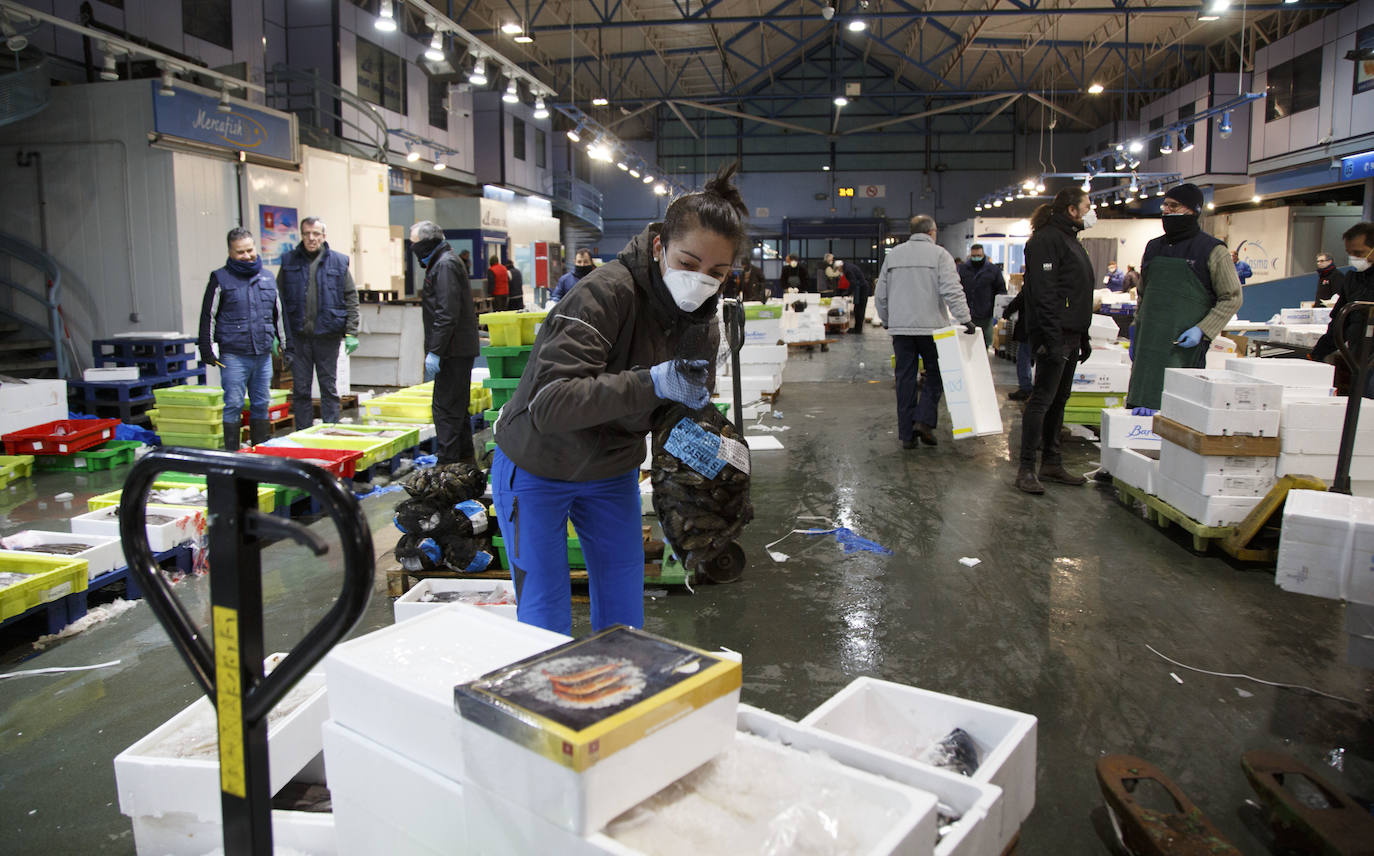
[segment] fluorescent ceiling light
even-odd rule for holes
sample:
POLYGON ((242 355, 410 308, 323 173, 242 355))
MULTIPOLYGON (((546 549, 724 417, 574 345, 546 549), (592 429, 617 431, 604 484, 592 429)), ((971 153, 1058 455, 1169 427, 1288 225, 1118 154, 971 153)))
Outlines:
POLYGON ((833 100, 834 105, 837 107, 843 107, 848 105, 849 101, 847 97, 843 95, 838 95, 833 100))
POLYGON ((522 32, 522 26, 520 23, 513 21, 507 21, 501 25, 501 31, 508 35, 515 35, 522 32))
POLYGON ((606 106, 609 104, 609 100, 604 96, 598 96, 593 98, 591 103, 595 106, 606 106))
POLYGON ((1093 82, 1087 89, 1087 93, 1094 95, 1100 94, 1104 92, 1104 87, 1101 83, 1093 82))
POLYGON ((867 23, 862 18, 856 18, 849 21, 847 27, 850 32, 861 32, 867 29, 867 23))

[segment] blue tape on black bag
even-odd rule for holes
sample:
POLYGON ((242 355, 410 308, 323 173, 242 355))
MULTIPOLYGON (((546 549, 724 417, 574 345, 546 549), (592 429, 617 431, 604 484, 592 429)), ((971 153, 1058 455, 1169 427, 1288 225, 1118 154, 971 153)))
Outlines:
POLYGON ((684 417, 672 430, 668 439, 663 448, 706 478, 715 478, 724 467, 726 462, 718 456, 721 440, 719 436, 706 431, 689 418, 684 417))

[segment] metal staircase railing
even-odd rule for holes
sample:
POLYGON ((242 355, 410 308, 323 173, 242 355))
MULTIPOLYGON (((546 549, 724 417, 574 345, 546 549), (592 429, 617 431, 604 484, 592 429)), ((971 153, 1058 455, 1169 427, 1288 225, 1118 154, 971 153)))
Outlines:
POLYGON ((388 130, 386 122, 371 104, 322 77, 316 72, 297 69, 278 63, 265 75, 266 99, 268 106, 297 116, 302 137, 309 144, 341 151, 385 163, 387 159, 388 130), (342 135, 334 133, 335 122, 344 130, 342 135), (351 108, 353 115, 349 115, 345 108, 351 108))
POLYGON ((19 52, 0 52, 0 126, 16 122, 36 114, 45 108, 51 100, 50 71, 47 55, 30 45, 19 52))
POLYGON ((601 232, 604 226, 602 210, 604 194, 592 185, 569 175, 558 175, 553 178, 551 196, 554 207, 571 214, 594 228, 597 232, 601 232))
POLYGON ((61 314, 61 273, 56 259, 39 248, 15 236, 0 231, 0 257, 7 257, 36 270, 44 279, 46 293, 40 293, 19 283, 8 277, 0 275, 0 287, 8 290, 14 295, 28 298, 40 306, 47 321, 46 326, 24 315, 6 308, 0 308, 0 316, 8 319, 23 329, 31 330, 45 341, 51 341, 58 378, 70 378, 72 367, 64 346, 64 326, 61 314))

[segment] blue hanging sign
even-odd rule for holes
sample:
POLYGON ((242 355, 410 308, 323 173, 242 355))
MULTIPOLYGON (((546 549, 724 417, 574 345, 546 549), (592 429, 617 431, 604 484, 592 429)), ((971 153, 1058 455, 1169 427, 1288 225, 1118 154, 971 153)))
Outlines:
POLYGON ((1341 167, 1341 180, 1357 180, 1374 177, 1374 151, 1342 158, 1341 167))
POLYGON ((218 112, 218 98, 180 87, 176 88, 174 97, 158 95, 159 82, 155 80, 150 83, 154 107, 154 128, 157 133, 235 151, 291 162, 296 162, 293 123, 287 115, 234 103, 232 112, 218 112))

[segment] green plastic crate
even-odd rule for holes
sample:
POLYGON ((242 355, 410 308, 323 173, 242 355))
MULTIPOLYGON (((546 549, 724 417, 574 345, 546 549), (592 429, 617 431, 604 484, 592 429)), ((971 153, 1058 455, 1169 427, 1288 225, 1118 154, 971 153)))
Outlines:
POLYGON ((159 417, 177 421, 222 423, 224 407, 223 402, 212 405, 194 405, 162 404, 155 410, 148 412, 156 413, 159 417))
POLYGON ((493 409, 498 410, 510 401, 521 379, 517 378, 488 378, 483 380, 483 386, 492 390, 493 409))
POLYGON ((160 434, 168 433, 180 436, 189 435, 208 435, 223 437, 223 420, 192 421, 172 419, 163 415, 160 409, 148 410, 155 431, 160 434))
POLYGON ((36 463, 38 469, 47 471, 106 470, 133 462, 137 449, 143 445, 140 441, 122 441, 114 440, 94 449, 75 452, 69 455, 37 456, 36 463))
POLYGON ((270 396, 270 405, 278 405, 287 402, 291 395, 291 390, 273 388, 269 390, 270 396))
MULTIPOLYGON (((568 543, 569 568, 585 569, 586 565, 584 555, 577 538, 568 538, 568 543)), ((503 537, 495 535, 492 539, 493 548, 497 550, 499 560, 502 568, 508 569, 512 568, 508 560, 503 537)))
POLYGON ((1063 423, 1097 426, 1101 426, 1101 408, 1081 408, 1065 407, 1063 423))
POLYGON ((1071 393, 1065 406, 1076 408, 1116 408, 1125 406, 1126 393, 1071 393))
MULTIPOLYGON (((14 456, 0 456, 0 486, 6 485, 13 480, 31 476, 35 463, 36 456, 28 455, 16 455, 14 456)), ((72 454, 82 454, 78 452, 72 454)))
POLYGON ((494 425, 499 417, 500 408, 484 411, 482 415, 488 425, 494 425))
POLYGON ((86 560, 60 556, 50 556, 24 551, 0 551, 0 572, 24 574, 29 578, 0 589, 0 620, 6 620, 35 607, 87 589, 89 564, 86 560))
POLYGON ((508 347, 484 346, 479 350, 486 359, 491 378, 506 379, 512 378, 516 379, 520 378, 528 362, 532 349, 532 345, 508 347))
POLYGON ((210 434, 181 434, 163 431, 158 431, 158 435, 164 446, 177 446, 190 448, 219 449, 224 448, 224 438, 222 432, 218 435, 210 434))
POLYGON ((166 404, 185 406, 223 406, 223 388, 195 385, 183 385, 156 389, 154 391, 155 402, 160 406, 166 404))

